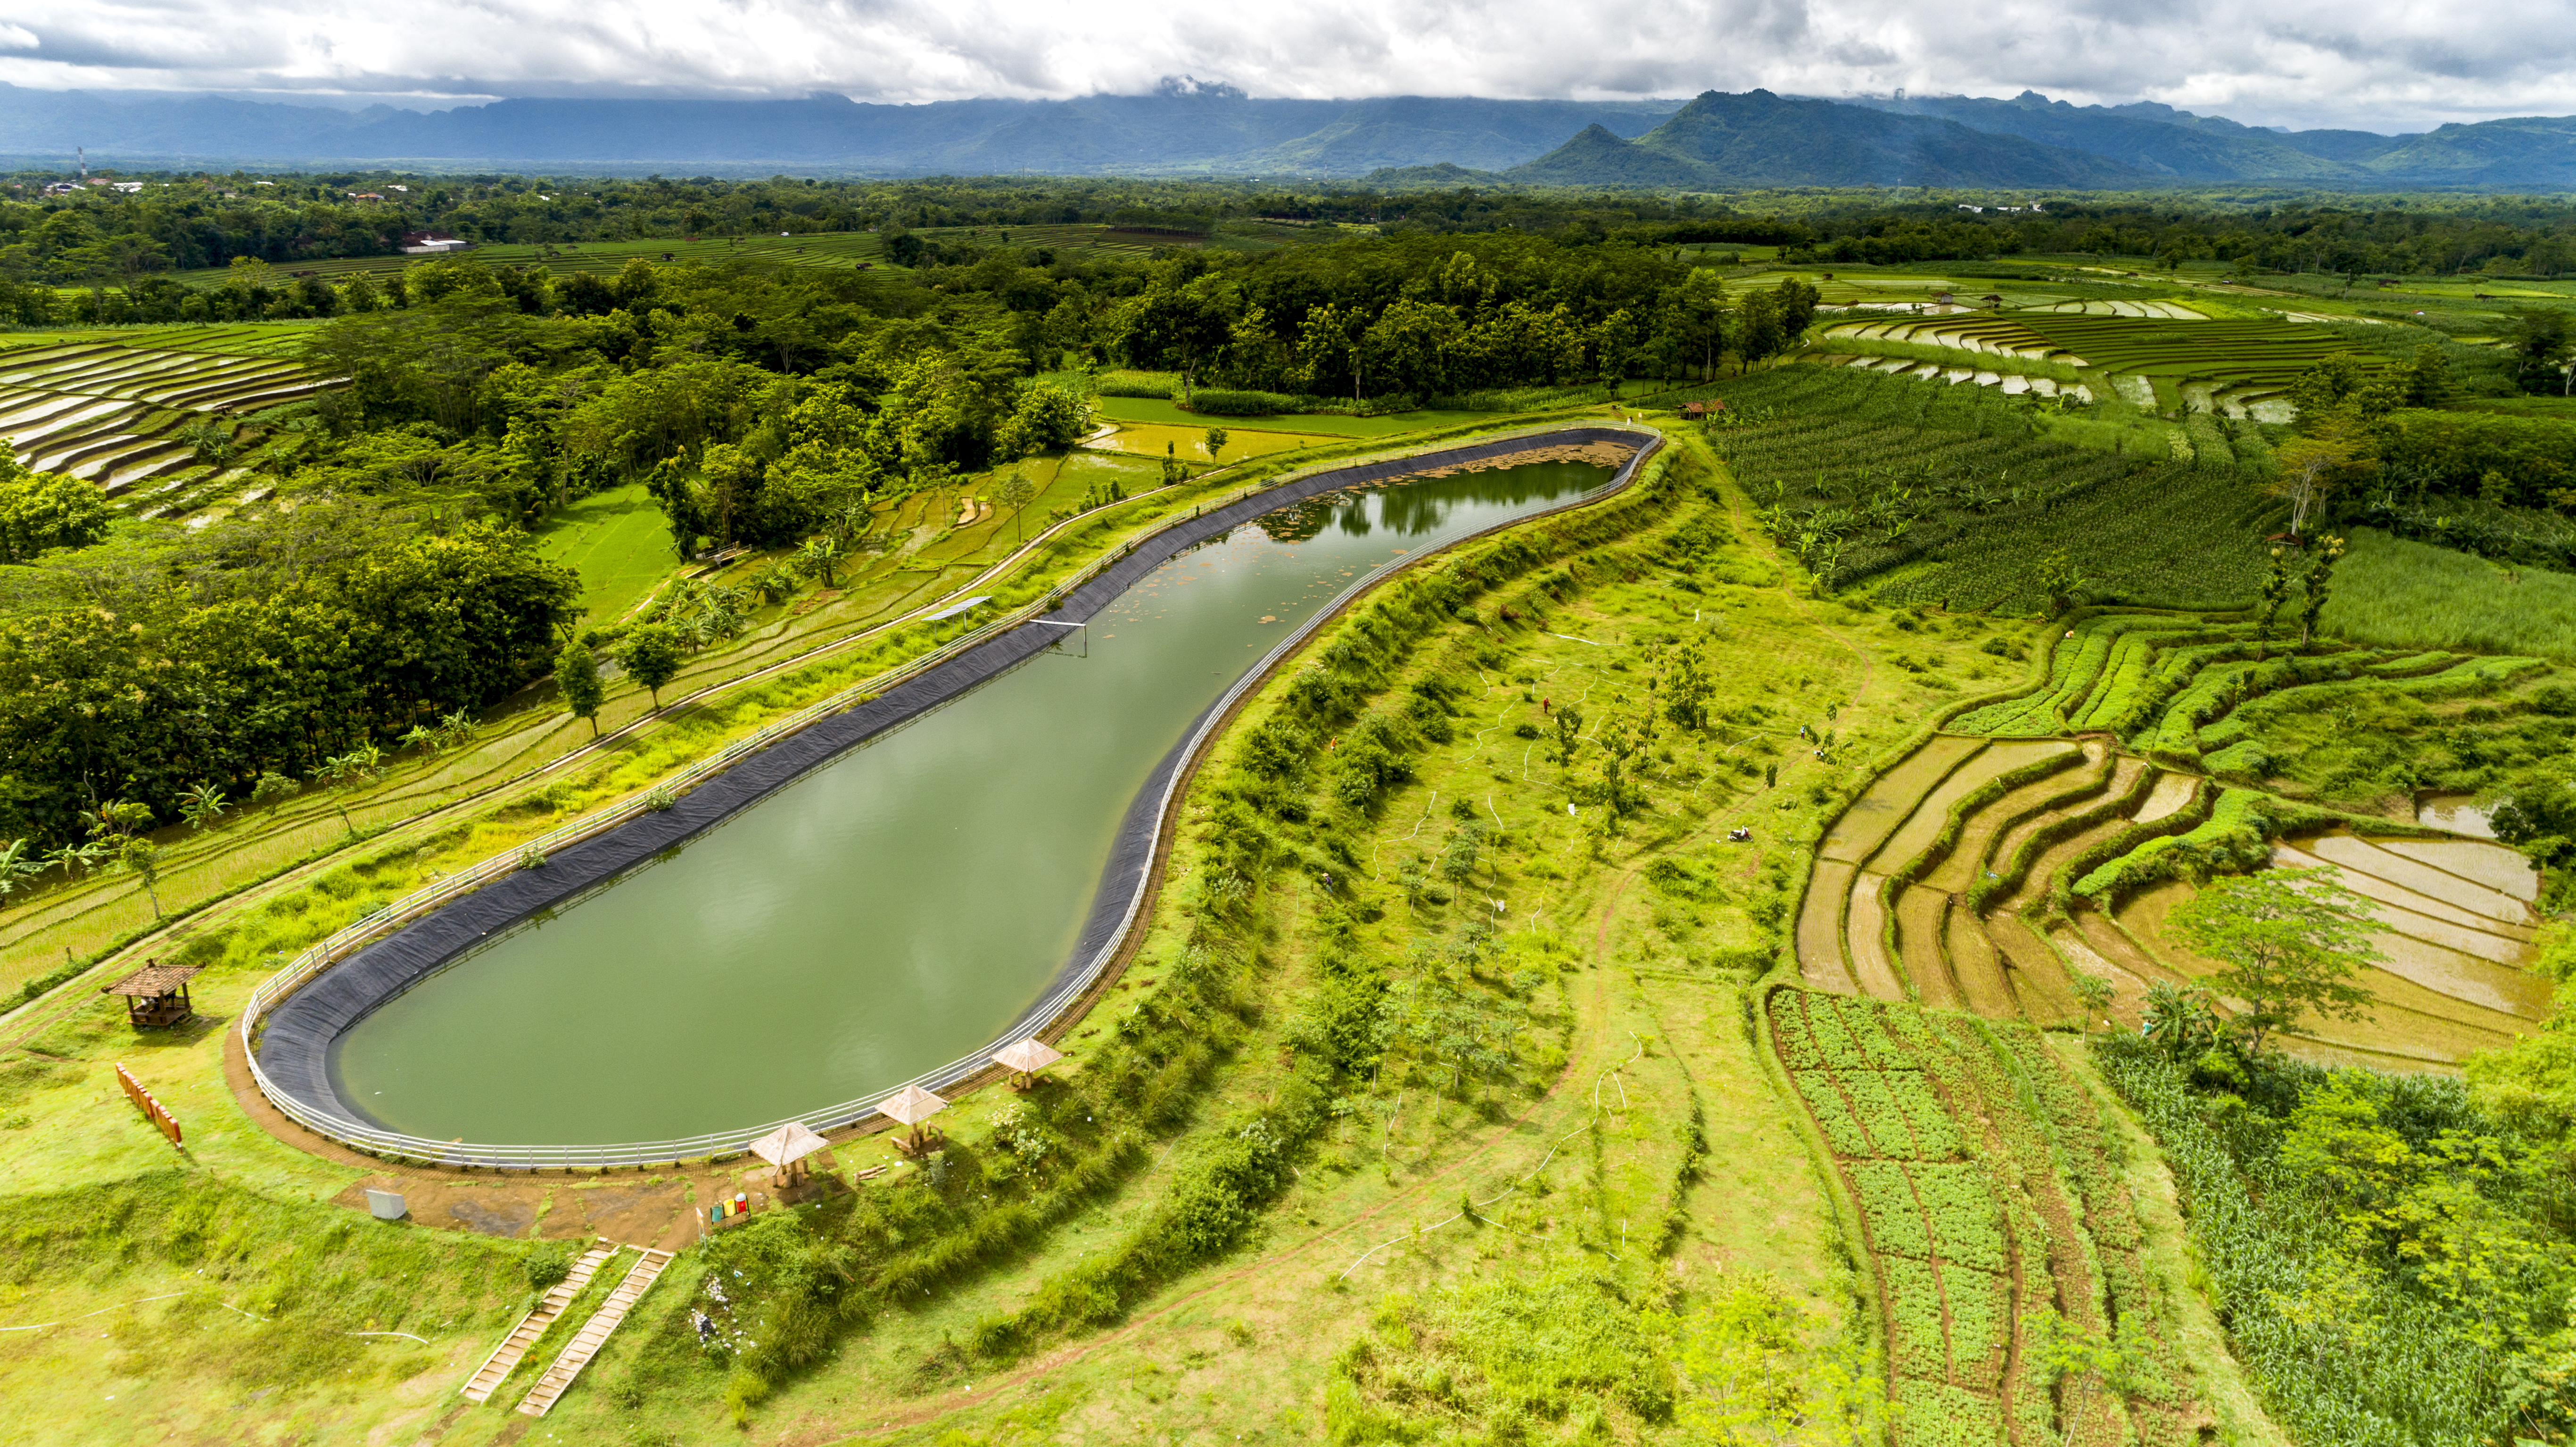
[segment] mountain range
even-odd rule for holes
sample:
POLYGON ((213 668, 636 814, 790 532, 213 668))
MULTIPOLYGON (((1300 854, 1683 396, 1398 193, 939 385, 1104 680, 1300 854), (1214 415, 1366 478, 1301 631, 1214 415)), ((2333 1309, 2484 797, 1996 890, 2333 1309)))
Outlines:
POLYGON ((1173 80, 1149 95, 878 105, 831 95, 772 101, 514 99, 426 112, 376 106, 357 111, 201 96, 136 96, 0 86, 0 157, 52 165, 84 146, 93 162, 192 168, 221 164, 763 173, 780 170, 883 175, 1038 173, 1366 178, 1380 184, 1522 184, 1714 189, 1799 185, 1928 185, 2068 189, 2253 182, 2360 188, 2564 189, 2576 186, 2576 117, 2500 119, 2399 136, 2347 130, 2275 131, 2150 103, 2078 107, 2027 91, 2010 99, 1940 96, 1830 100, 1709 91, 1690 101, 1572 101, 1434 97, 1315 100, 1252 98, 1229 86, 1173 80))

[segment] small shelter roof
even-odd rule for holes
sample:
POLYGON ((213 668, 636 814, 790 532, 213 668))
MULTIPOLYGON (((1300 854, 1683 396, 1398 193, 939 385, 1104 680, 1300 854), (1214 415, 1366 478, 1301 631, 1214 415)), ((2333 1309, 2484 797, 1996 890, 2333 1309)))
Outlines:
POLYGON ((752 1154, 774 1166, 781 1167, 827 1147, 825 1139, 800 1122, 789 1122, 751 1144, 749 1148, 752 1154))
POLYGON ((178 989, 205 967, 201 964, 167 965, 149 962, 144 966, 103 989, 101 993, 150 998, 167 994, 178 989))
POLYGON ((907 1086, 902 1091, 879 1104, 876 1110, 908 1126, 913 1125, 946 1108, 947 1102, 940 1097, 917 1086, 907 1086))
POLYGON ((990 1058, 995 1062, 1013 1071, 1032 1072, 1043 1068, 1061 1059, 1062 1053, 1032 1036, 1013 1043, 994 1053, 990 1058))

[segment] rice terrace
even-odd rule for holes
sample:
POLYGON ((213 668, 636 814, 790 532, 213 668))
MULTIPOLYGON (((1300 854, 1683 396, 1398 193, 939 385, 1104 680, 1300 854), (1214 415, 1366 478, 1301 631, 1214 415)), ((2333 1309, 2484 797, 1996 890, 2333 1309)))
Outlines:
POLYGON ((214 169, 89 147, 0 197, 0 1007, 0 1437, 31 1443, 1503 1444, 1711 1447, 2482 1447, 2576 1441, 2576 994, 2576 207, 2440 169, 2526 144, 2183 124, 2159 107, 1709 92, 1686 102, 1392 102, 1337 119, 1178 79, 1153 95, 1025 102, 972 135, 947 103, 519 101, 314 118, 221 101, 314 148, 402 144, 405 169, 214 169), (758 146, 887 144, 899 161, 690 160, 712 120, 777 105, 758 146), (592 149, 651 133, 667 153, 579 164, 495 159, 569 115, 592 149), (1858 156, 1940 168, 1932 186, 1837 169, 1858 156))

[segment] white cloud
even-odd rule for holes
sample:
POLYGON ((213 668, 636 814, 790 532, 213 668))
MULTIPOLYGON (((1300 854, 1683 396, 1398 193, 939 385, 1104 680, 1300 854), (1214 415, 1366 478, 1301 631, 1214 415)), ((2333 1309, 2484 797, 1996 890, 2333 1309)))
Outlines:
POLYGON ((1253 6, 1162 0, 1071 7, 1058 0, 691 0, 96 0, 66 8, 0 0, 0 79, 25 86, 384 94, 417 105, 421 95, 797 95, 819 90, 884 101, 1141 92, 1166 73, 1223 77, 1256 95, 1326 97, 1398 94, 1607 97, 1753 88, 1826 96, 1895 88, 2008 96, 2026 87, 2080 102, 2154 100, 2252 122, 2416 130, 2442 121, 2576 110, 2576 2, 2507 0, 2466 10, 2384 0, 2174 0, 1995 0, 1972 6, 1897 5, 1870 0, 1304 0, 1253 6))

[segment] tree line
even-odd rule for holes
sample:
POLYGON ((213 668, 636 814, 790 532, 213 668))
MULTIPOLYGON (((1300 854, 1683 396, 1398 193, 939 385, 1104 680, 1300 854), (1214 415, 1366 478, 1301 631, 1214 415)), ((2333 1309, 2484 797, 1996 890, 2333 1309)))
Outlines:
POLYGON ((942 295, 901 277, 756 264, 637 266, 612 279, 489 268, 468 257, 417 264, 318 332, 306 360, 343 384, 212 434, 254 501, 198 525, 123 515, 91 482, 12 469, 0 479, 0 843, 74 867, 103 847, 120 860, 150 827, 318 783, 372 775, 398 749, 437 746, 481 710, 548 673, 581 631, 576 576, 540 557, 528 528, 571 500, 630 479, 653 488, 680 554, 737 541, 771 547, 847 533, 849 511, 888 491, 935 485, 1005 457, 1067 446, 1087 419, 1080 395, 1031 377, 1031 359, 1009 346, 1010 311, 988 295, 942 295))
POLYGON ((405 232, 435 229, 473 242, 518 244, 1101 223, 1189 233, 1256 219, 1373 226, 1389 234, 1525 234, 1581 243, 1768 245, 1825 261, 1894 263, 2073 253, 2231 261, 2269 270, 2441 274, 2487 270, 2554 276, 2576 270, 2576 207, 2554 197, 2302 198, 2256 207, 2117 193, 2040 197, 2035 205, 1967 211, 1947 192, 1764 192, 1725 200, 1704 195, 1465 186, 1433 189, 1330 183, 1291 188, 1251 181, 984 177, 890 181, 778 177, 765 180, 414 175, 376 170, 293 175, 135 172, 141 191, 42 195, 49 174, 22 173, 0 205, 0 276, 13 288, 89 285, 169 269, 224 267, 239 256, 281 267, 330 258, 392 255, 405 232))

